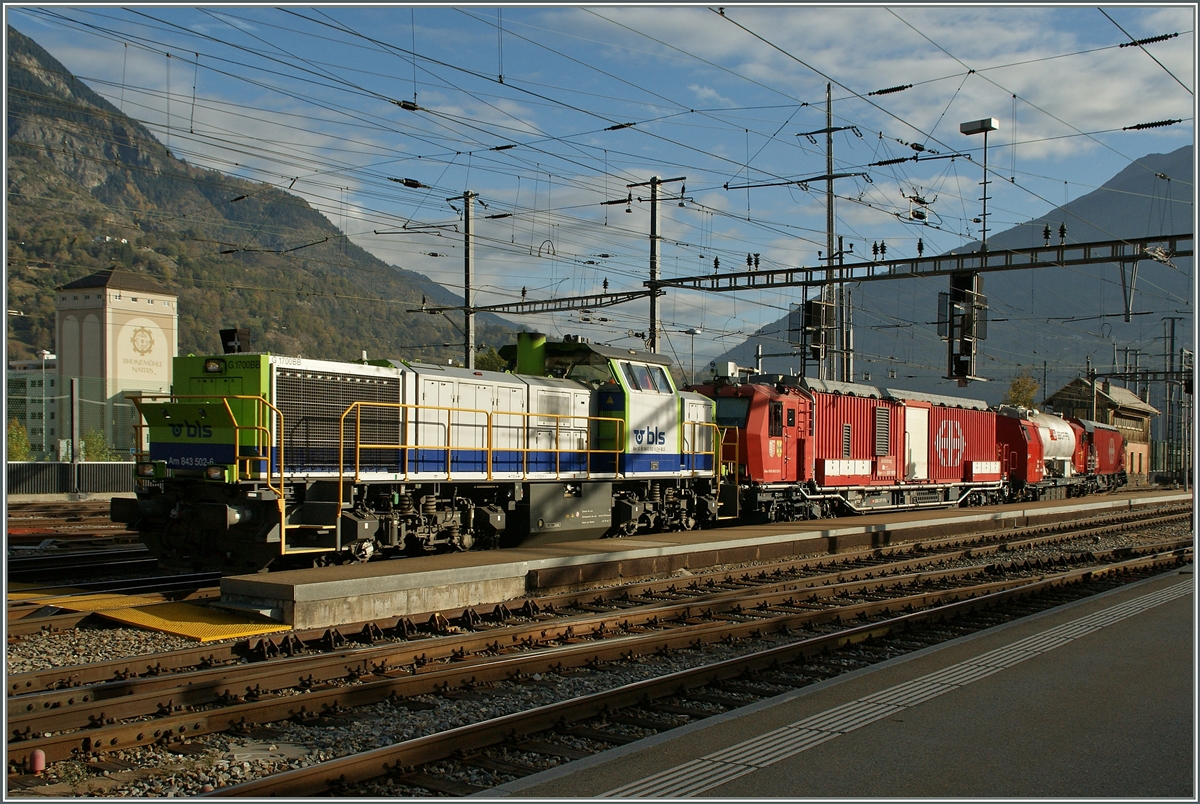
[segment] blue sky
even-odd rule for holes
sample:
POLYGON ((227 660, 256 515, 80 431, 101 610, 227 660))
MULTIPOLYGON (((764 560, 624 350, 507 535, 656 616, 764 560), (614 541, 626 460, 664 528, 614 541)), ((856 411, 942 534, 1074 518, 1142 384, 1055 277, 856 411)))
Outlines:
MULTIPOLYGON (((627 187, 656 177, 687 179, 664 185, 660 219, 663 275, 682 276, 744 268, 747 254, 758 254, 761 268, 817 266, 825 244, 825 183, 782 184, 826 174, 824 135, 802 136, 825 127, 825 84, 832 83, 834 139, 834 173, 860 174, 836 181, 836 231, 860 254, 884 240, 889 259, 914 255, 919 237, 927 254, 951 250, 977 238, 983 139, 959 134, 959 123, 994 116, 1000 128, 989 136, 989 230, 998 232, 1093 190, 1142 154, 1174 150, 1194 140, 1195 5, 1107 7, 877 6, 699 6, 331 6, 6 7, 7 19, 126 113, 144 122, 178 156, 196 164, 293 189, 360 245, 385 260, 461 290, 462 240, 453 230, 462 206, 445 200, 468 190, 479 194, 476 258, 479 305, 555 297, 642 288, 648 269, 649 189, 627 187), (910 219, 914 195, 931 202, 924 226, 910 219), (1165 119, 1183 122, 1139 132, 1122 128, 1165 119), (1118 47, 1123 41, 1168 36, 1144 47, 1118 47), (922 159, 884 167, 870 164, 919 154, 922 159)), ((694 327, 696 362, 706 362, 800 300, 767 293, 713 296, 679 291, 663 299, 664 350, 686 359, 694 327)), ((646 304, 522 320, 551 334, 578 333, 602 342, 636 345, 629 333, 646 329, 646 304)), ((1190 194, 1193 177, 1177 178, 1190 194)))

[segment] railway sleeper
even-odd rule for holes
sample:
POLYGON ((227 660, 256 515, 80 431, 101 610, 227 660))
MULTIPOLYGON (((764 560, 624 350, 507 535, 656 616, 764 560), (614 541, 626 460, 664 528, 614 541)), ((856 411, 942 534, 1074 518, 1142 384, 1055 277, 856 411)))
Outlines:
POLYGON ((488 790, 489 788, 445 777, 447 776, 421 772, 396 776, 398 782, 406 785, 427 790, 431 792, 460 797, 470 796, 488 790))

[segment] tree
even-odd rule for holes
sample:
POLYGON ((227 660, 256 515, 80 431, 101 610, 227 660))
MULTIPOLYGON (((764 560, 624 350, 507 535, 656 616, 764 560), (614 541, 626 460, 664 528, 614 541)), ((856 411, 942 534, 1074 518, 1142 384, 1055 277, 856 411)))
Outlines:
POLYGON ((84 461, 116 461, 121 460, 120 454, 109 445, 103 433, 99 430, 94 429, 81 434, 81 440, 84 447, 79 457, 84 461))
POLYGON ((477 353, 475 359, 475 367, 480 370, 503 371, 507 368, 507 361, 503 359, 493 347, 487 347, 485 351, 477 353))
POLYGON ((1035 400, 1039 385, 1027 370, 1021 370, 1013 380, 1000 403, 1027 408, 1032 408, 1035 400))
POLYGON ((7 461, 29 461, 31 456, 31 447, 25 427, 14 417, 9 421, 7 431, 7 461))

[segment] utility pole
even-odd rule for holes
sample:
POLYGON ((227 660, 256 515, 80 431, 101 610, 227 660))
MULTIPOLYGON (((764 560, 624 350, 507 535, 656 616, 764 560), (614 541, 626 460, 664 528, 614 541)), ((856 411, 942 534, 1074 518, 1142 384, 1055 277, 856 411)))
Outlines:
POLYGON ((820 349, 818 375, 821 380, 853 381, 852 334, 850 330, 850 297, 840 280, 844 263, 841 238, 835 237, 834 181, 839 178, 866 175, 862 173, 834 174, 833 134, 839 131, 849 130, 862 137, 856 126, 833 126, 831 84, 827 82, 826 89, 826 128, 797 134, 806 137, 815 144, 814 134, 825 134, 826 156, 826 174, 803 182, 824 180, 826 184, 826 249, 823 258, 826 262, 825 282, 822 286, 819 310, 832 310, 832 334, 827 319, 823 312, 807 321, 807 328, 813 332, 820 349))
POLYGON ((833 161, 833 138, 831 84, 826 84, 826 176, 826 196, 827 252, 828 258, 826 276, 827 284, 824 290, 826 303, 836 304, 837 334, 833 350, 827 352, 822 356, 821 375, 824 379, 847 381, 845 377, 838 377, 834 367, 842 367, 835 353, 844 348, 844 313, 841 302, 842 284, 834 285, 834 239, 835 231, 833 161))
POLYGON ((1163 317, 1165 342, 1164 367, 1166 374, 1164 380, 1164 416, 1163 439, 1166 452, 1166 471, 1172 475, 1177 467, 1175 458, 1176 452, 1178 421, 1176 402, 1175 386, 1171 378, 1174 376, 1175 366, 1176 322, 1184 319, 1180 317, 1163 317))
POLYGON ((70 427, 71 439, 71 477, 70 486, 72 499, 79 499, 79 463, 81 459, 80 430, 80 385, 78 377, 70 377, 69 403, 71 419, 70 427))
POLYGON ((1086 357, 1086 372, 1091 392, 1091 406, 1090 421, 1097 421, 1097 400, 1096 375, 1092 368, 1090 355, 1086 357))
MULTIPOLYGON (((818 252, 818 259, 826 262, 825 277, 820 282, 820 298, 803 299, 803 329, 808 340, 808 347, 817 361, 820 379, 835 379, 841 369, 841 379, 852 380, 852 358, 838 359, 837 355, 852 350, 852 335, 847 333, 849 313, 841 307, 849 304, 849 297, 843 294, 835 276, 838 256, 835 250, 833 183, 836 179, 869 175, 864 172, 833 173, 833 133, 848 129, 861 138, 861 133, 856 126, 833 127, 831 84, 826 85, 826 126, 821 129, 795 134, 806 137, 813 145, 817 142, 814 135, 826 134, 826 174, 802 179, 732 186, 727 183, 723 186, 726 191, 732 190, 787 185, 799 185, 807 189, 808 183, 826 181, 827 223, 827 251, 818 252)), ((801 364, 802 375, 806 369, 807 357, 801 364)), ((802 268, 810 277, 813 272, 802 268)))
MULTIPOLYGON (((650 263, 649 270, 651 287, 655 290, 659 274, 660 262, 658 224, 658 187, 662 184, 679 181, 686 181, 686 176, 662 180, 655 175, 650 181, 626 185, 631 190, 636 187, 649 186, 651 191, 649 201, 651 205, 650 214, 650 263)), ((647 335, 647 347, 650 352, 658 353, 659 349, 659 334, 660 328, 658 306, 658 295, 656 291, 650 298, 650 320, 647 335)), ((647 200, 639 197, 639 201, 647 200)))
POLYGON ((463 213, 464 229, 464 366, 469 369, 475 369, 475 345, 476 339, 475 323, 473 269, 473 255, 474 245, 472 228, 473 222, 473 203, 478 194, 466 190, 461 197, 464 207, 463 213))
MULTIPOLYGON (((1181 409, 1181 419, 1183 432, 1182 447, 1182 471, 1185 490, 1190 487, 1194 457, 1193 444, 1194 428, 1192 415, 1193 411, 1192 399, 1194 392, 1194 386, 1189 384, 1186 379, 1181 381, 1181 391, 1180 395, 1181 409)), ((1180 372, 1185 377, 1194 377, 1194 352, 1181 347, 1180 352, 1180 372)))

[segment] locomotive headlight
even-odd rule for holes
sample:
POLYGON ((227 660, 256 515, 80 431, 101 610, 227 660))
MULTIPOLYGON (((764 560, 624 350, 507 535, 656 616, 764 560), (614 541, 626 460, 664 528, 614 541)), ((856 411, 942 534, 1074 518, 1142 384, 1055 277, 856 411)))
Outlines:
POLYGON ((225 372, 225 360, 218 358, 205 359, 204 366, 204 373, 220 374, 225 372))
POLYGON ((135 472, 137 477, 148 478, 155 478, 155 464, 152 462, 140 462, 136 464, 135 472))
POLYGON ((225 481, 227 474, 227 467, 220 465, 211 465, 205 468, 205 477, 207 480, 220 481, 225 481))

